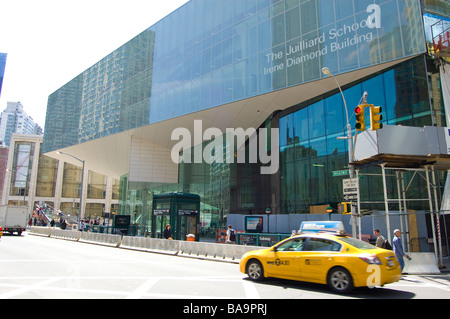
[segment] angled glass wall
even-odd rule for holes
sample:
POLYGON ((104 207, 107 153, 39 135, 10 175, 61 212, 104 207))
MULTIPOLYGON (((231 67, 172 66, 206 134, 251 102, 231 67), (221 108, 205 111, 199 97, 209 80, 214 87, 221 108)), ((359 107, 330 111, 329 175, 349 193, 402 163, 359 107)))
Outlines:
POLYGON ((6 63, 7 54, 5 53, 0 53, 0 95, 1 97, 2 86, 4 74, 6 63))
POLYGON ((49 97, 44 142, 45 152, 92 140, 116 133, 282 89, 321 79, 321 68, 327 65, 335 75, 426 52, 420 1, 397 0, 228 0, 192 0, 118 49, 49 97), (62 115, 68 108, 74 111, 70 118, 62 115))
MULTIPOLYGON (((342 98, 340 93, 315 101, 309 101, 282 113, 279 123, 280 130, 281 172, 281 209, 283 213, 309 213, 311 206, 342 202, 342 179, 347 177, 333 176, 333 171, 339 171, 348 169, 348 148, 346 140, 338 140, 337 136, 345 136, 347 126, 342 98)), ((427 67, 427 61, 423 55, 344 90, 344 95, 348 104, 350 116, 360 100, 364 92, 368 91, 368 103, 383 107, 383 123, 390 125, 398 125, 422 127, 424 126, 445 125, 444 106, 440 103, 437 110, 430 105, 429 87, 427 80, 432 63, 427 67)), ((361 180, 361 196, 374 201, 383 201, 383 190, 380 181, 375 182, 370 176, 361 180)), ((429 203, 415 203, 414 209, 427 209, 429 203)), ((418 198, 425 198, 427 194, 416 194, 418 198)), ((350 121, 353 128, 355 124, 354 115, 350 121)), ((425 188, 411 186, 418 190, 425 188)), ((369 117, 365 118, 369 127, 369 117)), ((392 190, 397 187, 392 183, 392 190)))

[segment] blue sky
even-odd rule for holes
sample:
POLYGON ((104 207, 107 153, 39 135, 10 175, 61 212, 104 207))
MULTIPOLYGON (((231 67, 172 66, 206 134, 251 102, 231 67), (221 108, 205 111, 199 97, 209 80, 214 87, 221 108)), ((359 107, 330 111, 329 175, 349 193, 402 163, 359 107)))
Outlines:
POLYGON ((0 52, 8 53, 5 75, 0 102, 0 112, 6 108, 7 101, 19 101, 24 105, 25 111, 44 129, 48 96, 66 83, 116 49, 188 1, 184 0, 166 0, 162 1, 148 0, 7 0, 0 0, 0 52))

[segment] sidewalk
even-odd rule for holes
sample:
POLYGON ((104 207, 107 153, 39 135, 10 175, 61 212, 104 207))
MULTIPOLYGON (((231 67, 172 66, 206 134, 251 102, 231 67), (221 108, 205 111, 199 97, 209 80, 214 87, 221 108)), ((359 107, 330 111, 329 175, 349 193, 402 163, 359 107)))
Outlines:
POLYGON ((450 258, 446 257, 447 258, 443 258, 443 265, 445 268, 440 269, 441 273, 446 273, 446 274, 450 273, 450 258))

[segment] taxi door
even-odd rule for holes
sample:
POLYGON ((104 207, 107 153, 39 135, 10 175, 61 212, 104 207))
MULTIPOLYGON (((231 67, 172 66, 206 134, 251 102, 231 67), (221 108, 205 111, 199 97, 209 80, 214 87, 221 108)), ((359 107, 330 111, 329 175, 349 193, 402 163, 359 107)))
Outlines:
POLYGON ((266 269, 267 275, 273 277, 286 278, 299 279, 301 274, 300 255, 306 238, 293 238, 279 245, 274 247, 267 257, 266 262, 266 269))
POLYGON ((335 258, 342 248, 342 245, 332 240, 319 238, 310 238, 310 239, 304 248, 301 256, 300 265, 302 276, 305 280, 323 283, 326 278, 327 272, 333 265, 335 258))

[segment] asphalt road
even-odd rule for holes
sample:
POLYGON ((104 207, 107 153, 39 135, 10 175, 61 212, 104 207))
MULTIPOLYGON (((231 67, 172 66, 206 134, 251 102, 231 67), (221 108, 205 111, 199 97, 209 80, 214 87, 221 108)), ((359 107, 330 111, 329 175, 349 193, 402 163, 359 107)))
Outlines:
POLYGON ((353 294, 341 296, 333 293, 325 286, 291 281, 270 279, 262 283, 253 283, 240 273, 238 265, 234 264, 163 255, 60 240, 30 235, 26 233, 21 236, 3 236, 0 243, 0 299, 172 299, 184 299, 188 300, 203 299, 250 300, 254 302, 260 299, 362 299, 382 298, 393 299, 450 299, 450 275, 404 276, 400 282, 375 289, 357 289, 353 294))

